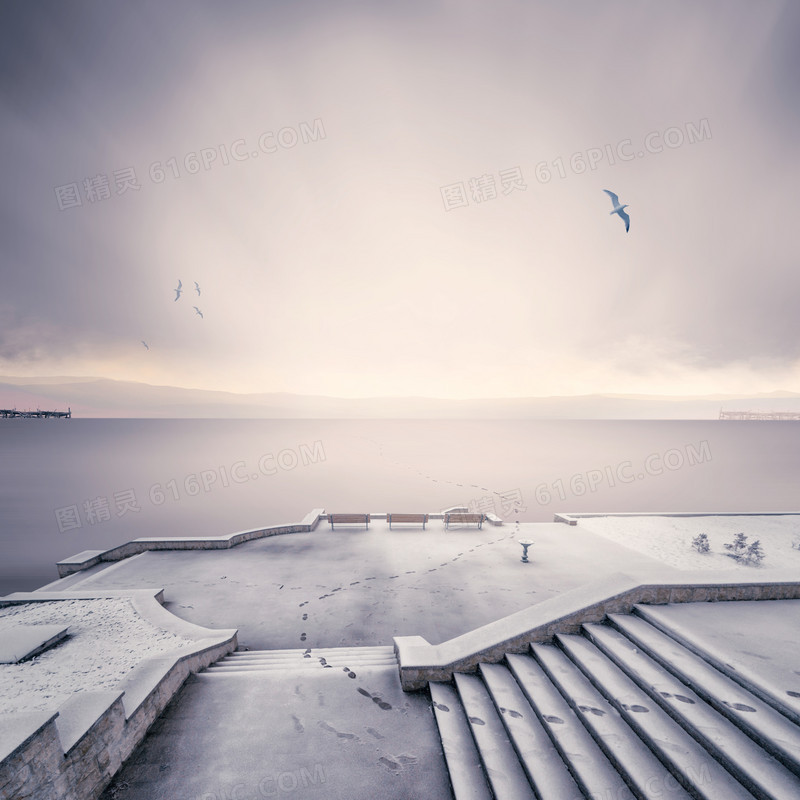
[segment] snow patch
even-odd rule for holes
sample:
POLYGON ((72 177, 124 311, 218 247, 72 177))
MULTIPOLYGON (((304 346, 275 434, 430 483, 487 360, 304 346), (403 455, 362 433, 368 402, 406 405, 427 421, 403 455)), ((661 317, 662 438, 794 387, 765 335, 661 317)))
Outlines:
POLYGON ((157 628, 137 614, 131 602, 124 598, 109 598, 33 602, 0 608, 0 636, 4 627, 18 624, 31 625, 58 624, 69 625, 68 637, 55 647, 21 664, 0 665, 0 713, 55 709, 78 691, 112 690, 137 664, 149 657, 183 650, 193 645, 194 641, 157 628))
POLYGON ((776 516, 713 516, 691 517, 641 516, 619 517, 615 516, 583 518, 579 519, 579 526, 678 569, 687 570, 743 570, 752 573, 767 569, 800 568, 800 550, 796 546, 800 536, 800 516, 794 515, 776 516), (738 563, 728 555, 724 545, 733 541, 736 534, 742 532, 748 537, 748 544, 759 539, 766 556, 759 567, 738 563), (699 553, 692 545, 692 541, 699 533, 707 533, 710 550, 706 553, 699 553))

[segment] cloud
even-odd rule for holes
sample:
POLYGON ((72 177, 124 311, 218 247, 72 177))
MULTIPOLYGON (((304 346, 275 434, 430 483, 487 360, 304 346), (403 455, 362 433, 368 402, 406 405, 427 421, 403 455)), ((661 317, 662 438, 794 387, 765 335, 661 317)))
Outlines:
POLYGON ((794 112, 793 54, 786 33, 798 16, 784 3, 745 4, 720 17, 723 4, 650 6, 587 3, 566 7, 509 3, 416 5, 310 4, 142 4, 121 8, 91 4, 3 7, 0 103, 10 119, 0 135, 4 161, 0 259, 3 281, 2 356, 10 365, 232 389, 313 391, 318 380, 333 394, 395 392, 408 385, 440 394, 477 394, 476 374, 508 394, 554 391, 590 378, 600 390, 628 390, 670 372, 676 385, 698 381, 699 371, 793 379, 798 352, 792 213, 799 168, 794 141, 782 133, 794 112), (178 279, 203 285, 202 322, 171 292, 178 279), (605 187, 631 203, 631 233, 609 215, 605 187), (55 189, 75 182, 83 205, 59 211, 55 189), (467 206, 446 211, 441 187, 463 184, 467 206), (504 193, 500 173, 518 168, 527 188, 504 193), (84 181, 108 177, 109 196, 90 201, 84 181), (133 169, 140 188, 119 193, 114 174, 133 169), (477 201, 471 185, 475 178, 494 181, 496 195, 477 201), (704 119, 710 135, 689 141, 704 119), (152 344, 144 361, 140 339, 152 344))

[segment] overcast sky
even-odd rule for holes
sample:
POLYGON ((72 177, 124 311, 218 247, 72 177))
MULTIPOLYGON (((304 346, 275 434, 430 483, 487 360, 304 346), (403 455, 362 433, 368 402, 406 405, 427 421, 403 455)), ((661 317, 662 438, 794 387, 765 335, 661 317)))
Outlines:
POLYGON ((800 173, 800 3, 773 0, 520 2, 461 0, 438 2, 20 2, 0 4, 0 158, 3 164, 0 224, 0 375, 92 375, 200 388, 341 395, 509 396, 617 392, 676 394, 800 390, 800 276, 797 239, 800 173), (630 204, 631 231, 614 215, 605 188, 630 204))

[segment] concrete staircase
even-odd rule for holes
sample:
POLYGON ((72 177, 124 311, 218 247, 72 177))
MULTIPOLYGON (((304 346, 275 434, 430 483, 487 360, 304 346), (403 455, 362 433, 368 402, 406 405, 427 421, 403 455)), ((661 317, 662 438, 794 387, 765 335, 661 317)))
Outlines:
POLYGON ((302 649, 236 651, 208 667, 201 675, 206 676, 214 676, 260 672, 336 669, 375 666, 398 666, 393 646, 374 646, 369 647, 313 648, 302 649))
POLYGON ((716 660, 713 665, 699 647, 678 641, 679 633, 672 629, 654 606, 636 606, 632 615, 610 615, 605 624, 584 624, 581 635, 557 635, 553 644, 532 644, 527 654, 508 654, 502 664, 480 664, 476 674, 454 674, 454 684, 430 683, 431 697, 456 800, 578 800, 582 798, 609 800, 700 798, 704 800, 771 799, 798 800, 800 793, 800 720, 792 694, 776 686, 766 686, 716 660))

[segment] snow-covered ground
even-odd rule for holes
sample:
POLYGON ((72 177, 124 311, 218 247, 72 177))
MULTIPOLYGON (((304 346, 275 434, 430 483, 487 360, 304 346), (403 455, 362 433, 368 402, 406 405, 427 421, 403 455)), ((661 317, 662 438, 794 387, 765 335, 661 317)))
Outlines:
POLYGON ((780 516, 713 516, 691 517, 639 516, 613 516, 580 518, 579 526, 678 569, 693 570, 724 570, 739 569, 749 573, 774 568, 786 569, 800 566, 800 516, 784 515, 780 516), (730 557, 724 545, 731 542, 740 531, 746 535, 748 544, 759 539, 765 557, 759 566, 740 564, 730 557), (699 533, 706 533, 710 549, 708 553, 699 553, 692 545, 692 541, 699 533))
POLYGON ((57 624, 69 625, 67 640, 22 664, 0 665, 0 713, 55 709, 75 692, 113 689, 133 667, 147 657, 181 650, 192 645, 193 641, 157 628, 137 614, 129 600, 122 598, 107 599, 78 599, 29 603, 0 608, 0 636, 4 627, 15 625, 57 624))
MULTIPOLYGON (((359 601, 358 592, 378 591, 417 620, 403 603, 428 602, 439 593, 462 591, 467 578, 474 596, 493 596, 500 616, 518 610, 516 606, 506 608, 500 598, 520 593, 526 603, 542 601, 551 593, 574 588, 575 569, 588 581, 586 560, 599 567, 607 547, 597 547, 594 537, 568 536, 575 528, 547 525, 541 531, 523 524, 524 534, 536 540, 531 568, 544 571, 533 584, 520 571, 516 529, 468 531, 442 538, 409 530, 388 550, 384 534, 354 539, 361 557, 356 561, 345 554, 337 562, 336 551, 352 537, 335 539, 333 532, 316 542, 316 565, 295 574, 289 569, 299 563, 291 549, 280 559, 287 543, 268 540, 250 546, 267 554, 276 549, 272 559, 259 564, 245 548, 222 552, 205 562, 192 555, 188 563, 192 580, 186 585, 172 559, 186 559, 186 554, 163 554, 149 566, 156 572, 144 582, 133 568, 146 562, 130 560, 133 585, 167 585, 155 568, 161 563, 170 572, 172 592, 184 601, 175 608, 183 615, 199 614, 196 623, 216 627, 239 627, 259 615, 248 594, 253 586, 254 603, 270 600, 269 630, 272 637, 286 634, 285 648, 322 635, 313 625, 338 632, 335 621, 346 619, 364 628, 375 611, 375 599, 359 601), (272 568, 300 583, 287 589, 306 590, 300 610, 294 596, 284 598, 295 614, 275 617, 275 609, 280 609, 283 584, 264 582, 264 570, 272 568), (240 620, 214 617, 214 605, 226 610, 229 584, 235 584, 233 595, 250 607, 249 616, 240 620), (310 575, 312 569, 322 569, 345 587, 340 591, 310 575), (259 569, 260 582, 236 571, 242 559, 259 569), (424 547, 398 546, 418 535, 426 536, 424 547), (316 589, 327 592, 317 599, 305 595, 316 589), (205 595, 211 599, 208 607, 200 602, 205 595), (489 575, 496 582, 483 585, 489 575), (365 570, 377 577, 363 578, 365 570), (569 571, 569 580, 558 569, 569 571)), ((139 616, 127 599, 119 598, 36 602, 0 608, 0 637, 4 627, 19 624, 69 624, 69 638, 50 650, 20 665, 0 665, 0 713, 55 709, 76 691, 114 689, 125 675, 146 657, 189 648, 194 642, 158 628, 139 616)), ((605 538, 680 570, 742 570, 742 578, 755 577, 772 568, 800 568, 800 516, 709 516, 705 517, 613 516, 580 519, 578 528, 605 538), (759 567, 736 564, 723 547, 739 532, 760 541, 766 556, 759 567), (692 538, 705 531, 711 550, 703 555, 692 548, 692 538)), ((608 556, 618 570, 637 570, 637 557, 618 551, 608 556)), ((88 579, 88 587, 125 576, 124 571, 106 571, 88 579)), ((440 614, 465 615, 460 601, 449 611, 442 607, 440 614)), ((390 610, 377 616, 382 627, 392 618, 390 610)), ((301 533, 291 543, 303 544, 301 533)), ((418 633, 418 621, 411 628, 418 633)))

